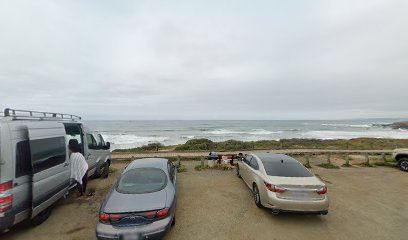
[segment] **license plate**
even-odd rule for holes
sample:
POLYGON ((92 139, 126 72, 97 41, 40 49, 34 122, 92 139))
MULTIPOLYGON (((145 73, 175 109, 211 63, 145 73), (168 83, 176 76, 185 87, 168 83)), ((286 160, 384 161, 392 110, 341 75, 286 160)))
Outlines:
POLYGON ((304 198, 308 197, 309 193, 308 195, 308 192, 300 191, 295 191, 297 192, 293 192, 293 196, 297 198, 304 198))
POLYGON ((124 234, 121 236, 121 240, 137 240, 141 239, 140 235, 135 233, 126 233, 128 234, 124 234))

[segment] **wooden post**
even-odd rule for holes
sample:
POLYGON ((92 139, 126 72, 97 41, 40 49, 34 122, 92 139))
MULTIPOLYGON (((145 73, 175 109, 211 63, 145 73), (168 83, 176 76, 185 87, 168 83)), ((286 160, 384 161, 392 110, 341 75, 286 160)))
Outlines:
POLYGON ((366 152, 365 155, 365 161, 366 159, 365 163, 366 165, 370 165, 368 152, 366 152))
POLYGON ((331 153, 329 152, 327 156, 327 164, 331 164, 331 153))
POLYGON ((204 169, 204 157, 201 157, 200 161, 201 159, 201 169, 204 169))
POLYGON ((310 154, 309 153, 305 153, 305 156, 306 162, 304 166, 308 168, 311 168, 310 161, 310 154))
POLYGON ((281 140, 279 140, 279 148, 282 149, 283 149, 283 144, 281 140))
POLYGON ((346 153, 345 158, 346 163, 345 164, 346 166, 350 166, 349 160, 350 161, 349 153, 346 153))
POLYGON ((381 154, 383 162, 386 163, 386 157, 385 153, 383 153, 381 154))
POLYGON ((181 166, 181 159, 180 155, 177 156, 178 166, 181 166))

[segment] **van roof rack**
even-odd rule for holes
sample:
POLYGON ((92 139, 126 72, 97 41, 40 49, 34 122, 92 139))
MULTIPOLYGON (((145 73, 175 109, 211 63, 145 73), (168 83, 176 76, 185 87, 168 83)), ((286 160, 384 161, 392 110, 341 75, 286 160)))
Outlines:
POLYGON ((69 120, 73 121, 82 119, 81 117, 76 115, 70 114, 59 113, 45 112, 26 110, 19 110, 7 108, 4 111, 4 117, 11 117, 14 119, 30 119, 51 120, 69 120))

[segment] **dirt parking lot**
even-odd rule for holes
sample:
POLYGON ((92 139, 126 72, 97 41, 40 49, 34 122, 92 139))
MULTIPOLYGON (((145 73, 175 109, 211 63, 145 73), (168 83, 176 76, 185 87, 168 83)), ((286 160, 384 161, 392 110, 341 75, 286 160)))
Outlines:
MULTIPOLYGON (((364 167, 356 167, 344 169, 325 169, 313 166, 312 171, 319 175, 328 184, 331 201, 330 211, 327 216, 322 216, 295 214, 284 214, 274 217, 268 210, 257 208, 253 202, 251 192, 242 181, 236 177, 234 171, 207 170, 200 172, 195 171, 194 167, 198 162, 183 162, 188 168, 188 172, 178 174, 178 195, 177 224, 168 234, 164 240, 215 239, 317 239, 344 239, 348 240, 361 239, 405 239, 408 235, 408 206, 407 202, 408 192, 408 174, 393 168, 385 167, 368 168, 364 167)), ((73 196, 59 202, 49 219, 41 225, 33 228, 21 225, 0 236, 2 240, 43 239, 95 239, 95 228, 100 203, 120 172, 127 164, 115 162, 112 167, 119 170, 106 179, 97 179, 89 181, 89 189, 95 189, 95 196, 88 201, 76 201, 73 196)))

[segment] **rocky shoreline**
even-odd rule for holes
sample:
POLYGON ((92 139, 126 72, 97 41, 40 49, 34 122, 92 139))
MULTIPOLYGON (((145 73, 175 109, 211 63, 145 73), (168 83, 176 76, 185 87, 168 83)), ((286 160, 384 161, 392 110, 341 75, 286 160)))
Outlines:
POLYGON ((385 127, 390 127, 394 129, 408 129, 408 121, 404 121, 400 122, 396 122, 391 124, 385 124, 381 126, 385 127))

